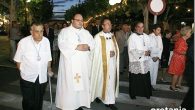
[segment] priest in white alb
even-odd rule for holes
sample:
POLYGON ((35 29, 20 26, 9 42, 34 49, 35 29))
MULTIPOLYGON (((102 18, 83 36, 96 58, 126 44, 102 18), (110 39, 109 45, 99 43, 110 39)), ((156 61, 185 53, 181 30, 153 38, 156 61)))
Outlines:
POLYGON ((57 83, 56 98, 55 103, 56 101, 56 107, 61 109, 64 110, 83 110, 82 106, 83 107, 91 108, 90 107, 90 96, 89 83, 90 85, 89 77, 91 65, 91 51, 94 47, 94 41, 92 36, 88 31, 83 28, 83 18, 81 14, 75 14, 73 18, 72 17, 72 22, 70 26, 66 28, 62 29, 58 37, 58 44, 61 54, 60 53, 60 58, 58 74, 57 83))
POLYGON ((113 110, 117 110, 117 108, 118 107, 114 106, 115 102, 115 98, 118 97, 119 89, 119 51, 117 43, 115 38, 113 34, 110 32, 112 27, 111 21, 107 18, 106 18, 102 20, 102 25, 103 31, 102 31, 95 35, 95 46, 93 56, 92 70, 91 79, 91 101, 93 101, 97 98, 99 98, 105 105, 113 110))

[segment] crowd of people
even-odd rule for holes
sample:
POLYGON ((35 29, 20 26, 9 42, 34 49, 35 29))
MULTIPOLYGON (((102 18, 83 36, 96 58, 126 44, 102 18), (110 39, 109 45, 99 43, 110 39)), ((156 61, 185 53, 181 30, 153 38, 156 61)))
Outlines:
MULTIPOLYGON (((43 103, 43 95, 44 95, 47 82, 47 74, 51 77, 53 76, 52 65, 59 63, 55 103, 57 108, 64 110, 83 110, 83 107, 90 108, 90 104, 94 101, 103 103, 112 110, 119 110, 115 105, 115 101, 119 93, 119 77, 128 71, 129 81, 129 95, 131 99, 136 100, 136 96, 146 97, 148 100, 152 95, 152 91, 154 91, 157 80, 157 76, 159 75, 161 81, 164 81, 166 72, 167 72, 173 76, 170 88, 170 90, 175 91, 182 89, 182 78, 186 70, 189 76, 193 74, 193 70, 185 69, 185 64, 193 64, 193 58, 190 53, 193 51, 192 47, 193 43, 187 46, 187 41, 191 36, 192 28, 188 26, 183 27, 177 34, 178 37, 172 40, 172 35, 170 31, 166 30, 162 33, 163 28, 160 25, 156 24, 151 27, 151 32, 149 35, 144 32, 144 25, 141 21, 136 22, 134 27, 127 23, 123 23, 120 29, 112 33, 113 28, 111 20, 109 18, 105 18, 97 25, 93 24, 92 30, 88 31, 83 26, 83 18, 81 14, 75 14, 72 18, 70 26, 64 22, 62 29, 58 24, 54 25, 54 28, 50 28, 48 23, 32 23, 30 31, 31 35, 23 38, 18 42, 17 51, 13 50, 12 55, 13 58, 16 63, 21 75, 20 81, 20 85, 23 98, 22 103, 23 110, 41 110, 43 103), (174 40, 174 44, 173 55, 171 55, 171 45, 174 40), (158 72, 160 66, 162 68, 162 72, 158 72)), ((187 108, 192 108, 191 103, 185 103, 193 99, 189 96, 193 94, 192 77, 190 80, 190 88, 189 92, 181 106, 187 108)), ((11 30, 10 43, 15 45, 16 50, 16 44, 12 42, 21 34, 13 23, 13 29, 11 30), (12 36, 16 36, 13 40, 12 36)))

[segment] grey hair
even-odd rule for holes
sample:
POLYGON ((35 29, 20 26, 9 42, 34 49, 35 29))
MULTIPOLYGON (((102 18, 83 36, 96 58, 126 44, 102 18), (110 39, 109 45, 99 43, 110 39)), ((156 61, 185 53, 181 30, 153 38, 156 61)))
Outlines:
POLYGON ((185 36, 187 32, 192 30, 193 29, 189 26, 184 26, 186 27, 181 28, 180 33, 182 36, 185 36))

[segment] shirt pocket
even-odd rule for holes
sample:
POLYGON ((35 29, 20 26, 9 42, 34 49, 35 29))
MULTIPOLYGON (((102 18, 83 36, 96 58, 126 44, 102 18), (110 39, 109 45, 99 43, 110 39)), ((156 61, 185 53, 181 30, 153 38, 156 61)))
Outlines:
POLYGON ((23 56, 24 61, 28 61, 30 63, 34 63, 35 62, 37 57, 38 57, 38 52, 37 54, 34 52, 25 52, 23 56))

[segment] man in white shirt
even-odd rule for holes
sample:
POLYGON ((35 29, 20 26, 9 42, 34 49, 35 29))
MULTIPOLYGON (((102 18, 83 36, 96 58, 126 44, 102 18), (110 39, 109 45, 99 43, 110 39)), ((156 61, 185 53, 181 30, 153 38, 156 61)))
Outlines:
MULTIPOLYGON (((151 85, 153 86, 156 85, 157 75, 158 75, 159 61, 160 61, 163 48, 162 40, 161 35, 161 29, 160 25, 156 24, 155 25, 154 24, 152 28, 153 32, 149 35, 150 41, 151 42, 150 45, 151 45, 150 48, 151 53, 150 56, 150 71, 151 81, 151 85)), ((152 90, 156 90, 153 87, 152 88, 152 90)))
POLYGON ((62 29, 58 36, 58 45, 61 53, 60 54, 60 59, 57 82, 56 95, 56 107, 57 107, 63 110, 83 110, 82 106, 83 107, 91 108, 90 107, 90 94, 89 87, 90 83, 89 78, 91 66, 91 50, 93 50, 94 46, 94 41, 92 36, 88 31, 83 28, 83 18, 81 14, 75 14, 72 19, 72 22, 70 26, 62 29))
POLYGON ((152 94, 151 87, 150 74, 149 72, 150 68, 149 64, 150 48, 150 40, 147 34, 143 33, 144 27, 143 23, 141 22, 137 22, 135 26, 135 33, 131 34, 131 35, 129 38, 128 46, 129 62, 129 94, 131 98, 132 99, 136 99, 136 96, 142 96, 147 98, 148 100, 152 94))
POLYGON ((42 110, 43 99, 43 95, 44 95, 47 82, 47 74, 48 72, 51 77, 53 74, 51 67, 51 62, 52 58, 51 57, 50 44, 48 39, 44 37, 43 36, 43 25, 40 23, 32 23, 30 33, 31 31, 31 35, 24 38, 20 40, 14 59, 20 72, 21 77, 20 82, 21 92, 23 97, 22 104, 23 110, 42 110))
POLYGON ((111 21, 107 18, 106 18, 102 20, 102 25, 103 31, 99 32, 95 37, 95 46, 92 61, 91 83, 91 101, 93 101, 97 98, 99 98, 105 105, 113 110, 117 110, 117 108, 118 107, 114 106, 116 97, 118 97, 119 89, 119 51, 117 43, 115 38, 113 34, 110 32, 112 27, 111 21))

